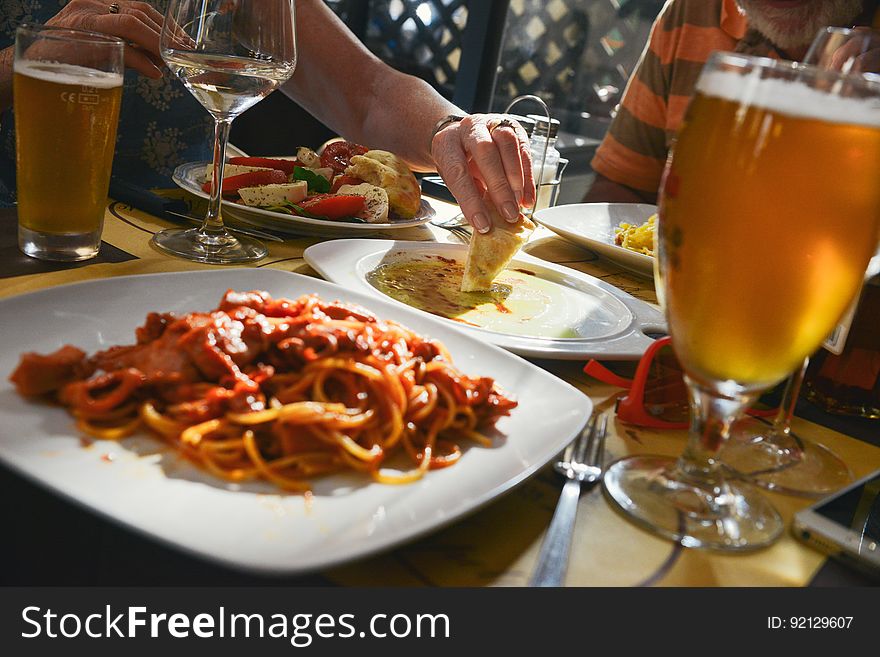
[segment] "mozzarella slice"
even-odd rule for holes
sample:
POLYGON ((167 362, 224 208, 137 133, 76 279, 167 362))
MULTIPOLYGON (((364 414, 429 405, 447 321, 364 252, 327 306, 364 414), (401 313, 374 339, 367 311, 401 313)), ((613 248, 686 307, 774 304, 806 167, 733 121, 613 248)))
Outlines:
POLYGON ((333 173, 333 169, 329 167, 319 167, 315 168, 311 167, 304 167, 308 170, 314 173, 323 177, 329 181, 327 182, 332 182, 334 176, 333 173))
POLYGON ((289 183, 273 184, 241 188, 237 191, 245 205, 261 207, 282 204, 287 201, 293 203, 300 203, 308 195, 308 187, 306 181, 297 181, 289 183))
POLYGON ((321 168, 321 163, 320 156, 313 150, 307 147, 298 147, 296 155, 296 159, 304 166, 310 168, 321 168))
POLYGON ((368 183, 363 183, 356 185, 341 185, 336 193, 343 195, 357 195, 365 198, 365 206, 361 218, 365 219, 368 223, 388 223, 389 200, 387 192, 380 187, 375 186, 368 183))

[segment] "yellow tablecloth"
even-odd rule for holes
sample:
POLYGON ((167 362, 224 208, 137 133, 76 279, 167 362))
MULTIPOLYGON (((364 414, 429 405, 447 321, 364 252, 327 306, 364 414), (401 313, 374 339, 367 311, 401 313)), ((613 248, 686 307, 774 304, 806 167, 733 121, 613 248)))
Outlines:
MULTIPOLYGON (((516 490, 482 510, 444 530, 389 553, 329 571, 325 575, 342 585, 440 585, 449 586, 526 585, 559 495, 561 482, 548 467, 516 490)), ((597 488, 581 498, 567 585, 620 585, 653 584, 675 586, 797 586, 807 584, 824 561, 822 555, 800 544, 787 533, 771 548, 742 556, 683 549, 638 528, 614 511, 597 488)), ((114 202, 108 209, 103 240, 139 258, 119 264, 97 264, 76 269, 4 279, 0 298, 71 282, 124 275, 212 268, 167 256, 149 246, 150 235, 171 224, 114 202)), ((685 432, 636 429, 613 421, 613 404, 619 390, 594 381, 581 372, 579 363, 542 361, 538 364, 578 387, 593 400, 599 410, 609 414, 608 454, 613 458, 635 453, 679 454, 685 445, 685 432)), ((525 249, 532 255, 594 275, 648 302, 657 303, 651 282, 631 275, 540 228, 525 249)), ((843 457, 858 478, 880 466, 880 448, 797 418, 793 430, 805 437, 823 443, 843 457)), ((303 251, 319 238, 293 238, 281 243, 269 242, 269 257, 256 265, 315 275, 302 258, 303 251)), ((447 232, 433 225, 381 235, 395 239, 455 241, 447 232)), ((811 503, 802 499, 769 494, 789 525, 793 513, 811 503)), ((456 206, 434 201, 440 219, 455 216, 456 206)))

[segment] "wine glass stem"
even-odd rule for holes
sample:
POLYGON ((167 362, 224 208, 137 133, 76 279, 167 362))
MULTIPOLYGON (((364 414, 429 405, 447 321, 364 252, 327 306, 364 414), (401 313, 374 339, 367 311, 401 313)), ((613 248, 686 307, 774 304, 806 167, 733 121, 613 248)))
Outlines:
POLYGON ((225 163, 225 155, 232 122, 231 118, 215 118, 214 144, 213 151, 213 181, 208 209, 203 223, 200 230, 203 234, 214 235, 226 233, 222 217, 221 210, 223 175, 225 163))
POLYGON ((786 436, 790 435, 791 423, 795 410, 798 398, 809 362, 809 358, 806 358, 798 370, 794 372, 788 380, 783 392, 783 396, 778 413, 774 420, 773 430, 776 435, 782 434, 786 436))
POLYGON ((717 454, 728 439, 731 425, 755 399, 757 393, 738 392, 733 394, 723 395, 685 376, 691 399, 692 417, 688 443, 677 464, 678 470, 688 479, 698 485, 716 487, 722 483, 721 464, 717 454))

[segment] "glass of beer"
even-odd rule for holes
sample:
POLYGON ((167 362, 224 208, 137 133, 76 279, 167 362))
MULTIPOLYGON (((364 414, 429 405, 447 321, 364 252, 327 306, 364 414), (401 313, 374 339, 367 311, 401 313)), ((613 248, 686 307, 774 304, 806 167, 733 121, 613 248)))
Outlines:
MULTIPOLYGON (((748 415, 737 423, 722 455, 724 465, 736 471, 738 477, 773 491, 807 497, 823 497, 842 488, 853 480, 854 476, 848 465, 831 450, 819 443, 795 434, 791 426, 809 360, 798 366, 785 386, 778 414, 771 426, 748 415)), ((880 32, 867 28, 826 27, 819 31, 801 63, 853 75, 880 73, 880 32)), ((869 373, 873 366, 870 355, 864 359, 864 372, 869 373)), ((873 382, 868 374, 863 389, 870 389, 873 382)), ((880 333, 873 332, 877 337, 875 344, 880 345, 880 333)), ((811 386, 807 385, 807 398, 811 397, 811 386)), ((824 353, 819 351, 819 360, 824 359, 824 353)), ((840 331, 840 325, 832 333, 840 331)))
POLYGON ((16 132, 18 239, 20 249, 27 255, 45 260, 76 261, 94 257, 98 253, 111 171, 122 92, 124 65, 124 41, 98 33, 25 24, 17 29, 13 70, 13 97, 16 132))
POLYGON ((603 483, 610 497, 639 524, 687 546, 731 550, 755 549, 773 542, 782 531, 783 523, 774 507, 752 487, 726 478, 717 454, 728 438, 731 424, 758 395, 789 375, 829 334, 854 297, 880 238, 880 188, 875 181, 880 165, 880 81, 787 62, 720 53, 706 63, 665 172, 661 190, 658 248, 665 291, 665 309, 675 350, 685 370, 691 398, 691 428, 688 444, 679 459, 640 455, 619 460, 608 469, 603 483))

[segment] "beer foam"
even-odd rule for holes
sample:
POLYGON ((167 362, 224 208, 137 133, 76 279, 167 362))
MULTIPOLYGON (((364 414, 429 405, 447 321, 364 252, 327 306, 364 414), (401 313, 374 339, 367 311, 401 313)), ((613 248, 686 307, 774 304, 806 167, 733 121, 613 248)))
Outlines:
POLYGON ((74 65, 50 62, 32 61, 19 61, 14 63, 14 72, 18 74, 48 82, 66 85, 81 85, 104 89, 108 89, 123 86, 123 75, 74 65))
POLYGON ((697 91, 707 96, 717 97, 739 104, 756 107, 792 116, 836 123, 853 124, 875 127, 880 126, 880 97, 860 98, 844 97, 813 88, 807 82, 775 78, 760 78, 760 69, 744 74, 733 71, 713 71, 703 75, 698 82, 697 91))

